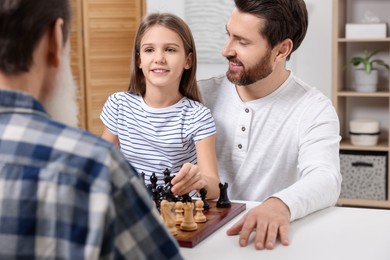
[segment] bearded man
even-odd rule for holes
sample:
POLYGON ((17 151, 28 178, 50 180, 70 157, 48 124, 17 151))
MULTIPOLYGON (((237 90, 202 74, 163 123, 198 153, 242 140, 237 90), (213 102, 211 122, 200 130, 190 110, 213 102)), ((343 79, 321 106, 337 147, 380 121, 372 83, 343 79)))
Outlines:
POLYGON ((229 62, 226 75, 198 82, 205 104, 212 112, 217 127, 217 157, 220 177, 230 184, 229 198, 236 200, 258 201, 259 205, 251 210, 227 231, 228 235, 239 235, 239 245, 248 246, 250 234, 255 231, 254 245, 257 250, 274 248, 278 239, 282 245, 289 245, 288 231, 290 222, 316 211, 335 204, 340 194, 341 179, 339 160, 339 120, 330 100, 320 92, 299 79, 285 66, 292 53, 299 48, 306 34, 308 23, 308 14, 304 0, 235 0, 235 6, 226 24, 227 40, 222 52, 229 62))

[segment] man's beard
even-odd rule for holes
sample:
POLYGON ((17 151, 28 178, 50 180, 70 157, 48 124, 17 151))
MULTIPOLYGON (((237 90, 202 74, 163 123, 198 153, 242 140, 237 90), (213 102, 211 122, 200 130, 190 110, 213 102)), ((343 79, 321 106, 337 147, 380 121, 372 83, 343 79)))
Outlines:
POLYGON ((269 76, 272 72, 272 68, 270 63, 271 51, 272 50, 268 50, 263 57, 258 63, 253 66, 246 69, 240 61, 234 57, 226 57, 230 61, 239 64, 243 66, 243 71, 237 72, 239 71, 233 71, 229 69, 226 73, 227 78, 235 85, 244 86, 250 85, 269 76))
POLYGON ((56 77, 53 88, 53 92, 51 94, 44 103, 44 106, 47 111, 52 117, 52 118, 68 125, 74 126, 78 126, 78 120, 79 106, 77 97, 78 93, 78 89, 72 75, 69 56, 69 50, 65 49, 63 57, 62 62, 60 66, 58 74, 56 77))

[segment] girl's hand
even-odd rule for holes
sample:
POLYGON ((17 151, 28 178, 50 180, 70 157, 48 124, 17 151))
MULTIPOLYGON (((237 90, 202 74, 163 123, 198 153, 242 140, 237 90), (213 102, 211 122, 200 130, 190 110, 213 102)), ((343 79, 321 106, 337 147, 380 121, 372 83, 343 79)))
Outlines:
POLYGON ((198 166, 190 163, 185 163, 180 170, 176 175, 171 181, 171 183, 173 186, 171 190, 175 195, 181 195, 189 193, 194 190, 200 190, 200 189, 205 187, 205 184, 206 185, 198 166))

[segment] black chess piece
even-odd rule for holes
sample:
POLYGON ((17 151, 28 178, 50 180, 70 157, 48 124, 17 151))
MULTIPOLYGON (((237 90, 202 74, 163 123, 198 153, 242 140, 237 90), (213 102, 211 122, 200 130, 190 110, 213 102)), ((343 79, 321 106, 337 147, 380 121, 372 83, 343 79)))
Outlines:
POLYGON ((155 204, 157 209, 159 210, 160 208, 160 204, 161 200, 160 199, 159 191, 156 187, 156 189, 152 189, 152 198, 155 204))
POLYGON ((166 168, 163 173, 164 177, 162 178, 164 179, 163 192, 164 199, 170 202, 174 201, 175 202, 177 201, 176 197, 172 192, 171 190, 173 186, 171 183, 171 180, 176 176, 171 176, 171 171, 167 168, 166 168))
POLYGON ((176 201, 175 195, 173 194, 171 190, 172 186, 173 185, 170 182, 166 183, 163 187, 163 193, 164 199, 170 202, 175 201, 176 201))
POLYGON ((178 201, 182 202, 183 201, 183 197, 180 195, 176 195, 175 197, 174 195, 173 201, 176 202, 180 202, 178 201))
POLYGON ((152 188, 152 189, 156 189, 157 187, 157 183, 158 179, 155 173, 153 172, 150 177, 150 181, 152 188))
POLYGON ((228 185, 229 184, 225 182, 224 184, 220 183, 219 185, 220 191, 220 195, 216 205, 218 209, 219 208, 227 208, 231 207, 231 203, 228 197, 227 191, 228 185))
POLYGON ((171 171, 167 168, 166 168, 163 173, 164 183, 166 184, 170 183, 170 182, 172 179, 171 175, 170 177, 171 171))
POLYGON ((188 194, 183 194, 182 196, 182 200, 183 204, 185 202, 192 202, 192 200, 191 196, 187 193, 188 194))
POLYGON ((158 185, 156 188, 156 189, 158 192, 158 196, 160 200, 161 200, 165 199, 165 191, 163 186, 162 185, 158 185))
POLYGON ((203 210, 207 210, 211 207, 210 206, 207 200, 206 201, 207 191, 205 188, 201 188, 203 189, 200 189, 200 192, 199 190, 201 198, 204 204, 203 208, 205 209, 203 210))
POLYGON ((142 182, 146 188, 150 196, 152 196, 152 185, 150 184, 146 184, 145 179, 145 173, 143 172, 142 171, 139 175, 140 178, 142 182))

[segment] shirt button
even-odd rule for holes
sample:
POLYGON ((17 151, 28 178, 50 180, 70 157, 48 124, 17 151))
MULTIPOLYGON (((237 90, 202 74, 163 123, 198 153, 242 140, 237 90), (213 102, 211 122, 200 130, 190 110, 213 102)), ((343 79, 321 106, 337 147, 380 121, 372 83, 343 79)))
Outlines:
POLYGON ((240 143, 238 146, 239 149, 242 149, 242 145, 240 143))
POLYGON ((246 113, 249 113, 250 111, 247 107, 245 110, 246 113))
POLYGON ((246 129, 247 128, 243 127, 241 129, 244 133, 246 129))

